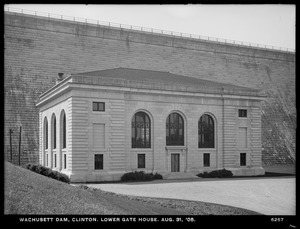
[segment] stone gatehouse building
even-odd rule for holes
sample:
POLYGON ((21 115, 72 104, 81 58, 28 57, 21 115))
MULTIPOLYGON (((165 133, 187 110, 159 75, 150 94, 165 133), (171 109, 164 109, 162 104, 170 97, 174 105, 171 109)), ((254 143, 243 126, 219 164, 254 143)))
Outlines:
MULTIPOLYGON (((35 12, 33 14, 9 11, 5 9, 4 14, 4 92, 4 159, 17 164, 19 154, 21 164, 32 163, 39 163, 39 109, 36 105, 41 94, 55 84, 56 77, 58 72, 76 73, 116 68, 120 67, 136 69, 153 70, 172 73, 200 79, 206 79, 222 83, 260 89, 267 96, 261 105, 262 162, 264 166, 279 164, 295 164, 296 128, 295 51, 272 49, 267 43, 265 47, 250 46, 245 42, 241 44, 213 40, 201 39, 197 36, 184 36, 166 33, 144 31, 116 26, 109 26, 78 20, 53 17, 35 12), (22 126, 22 144, 19 150, 19 130, 22 126), (10 139, 10 130, 14 131, 10 139)), ((60 117, 56 116, 56 122, 58 122, 60 117)))
POLYGON ((111 180, 118 180, 125 172, 136 171, 157 172, 163 175, 174 173, 195 173, 225 168, 230 170, 236 175, 258 175, 263 174, 261 149, 261 112, 260 103, 264 97, 258 90, 179 75, 167 72, 122 68, 104 70, 61 76, 58 83, 40 96, 39 108, 40 158, 40 163, 69 175, 72 182, 81 182, 111 180))

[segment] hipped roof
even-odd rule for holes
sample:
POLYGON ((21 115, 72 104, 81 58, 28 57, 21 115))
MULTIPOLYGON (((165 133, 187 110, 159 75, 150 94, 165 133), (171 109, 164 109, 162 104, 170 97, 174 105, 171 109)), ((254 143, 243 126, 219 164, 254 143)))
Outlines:
POLYGON ((72 75, 72 82, 75 83, 99 85, 116 86, 145 89, 153 89, 166 90, 179 91, 192 92, 226 94, 244 95, 255 96, 260 96, 260 90, 251 88, 243 87, 235 85, 223 83, 202 79, 180 75, 168 72, 138 69, 122 68, 110 69, 73 74, 72 75))

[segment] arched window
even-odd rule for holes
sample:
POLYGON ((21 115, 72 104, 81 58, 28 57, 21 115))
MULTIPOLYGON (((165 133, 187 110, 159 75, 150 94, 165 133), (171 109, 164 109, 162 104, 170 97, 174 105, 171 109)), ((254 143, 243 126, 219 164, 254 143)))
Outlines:
POLYGON ((66 116, 64 112, 63 114, 63 119, 62 123, 63 127, 62 136, 62 142, 63 140, 62 144, 63 142, 62 147, 63 149, 66 148, 66 116))
POLYGON ((53 149, 56 149, 56 137, 57 139, 56 135, 57 137, 56 130, 56 117, 53 113, 52 120, 52 127, 53 133, 52 138, 53 136, 52 140, 53 138, 53 149))
POLYGON ((198 147, 201 148, 214 148, 214 123, 213 118, 209 115, 205 114, 201 116, 198 123, 198 147))
POLYGON ((133 116, 132 121, 132 148, 151 148, 151 124, 149 116, 144 112, 138 112, 133 116))
POLYGON ((171 113, 168 117, 166 123, 166 142, 167 146, 175 146, 184 145, 184 122, 182 116, 177 113, 171 113))
POLYGON ((47 117, 45 117, 44 122, 44 148, 47 149, 48 149, 48 122, 47 117))

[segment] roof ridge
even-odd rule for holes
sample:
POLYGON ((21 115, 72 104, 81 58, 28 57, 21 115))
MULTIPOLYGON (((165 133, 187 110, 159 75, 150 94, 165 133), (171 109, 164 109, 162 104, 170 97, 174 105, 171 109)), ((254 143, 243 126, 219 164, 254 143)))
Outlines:
POLYGON ((149 69, 143 69, 135 68, 121 67, 117 67, 119 68, 133 70, 149 71, 156 72, 166 73, 170 73, 173 74, 171 72, 167 71, 162 71, 161 69, 161 71, 149 69))

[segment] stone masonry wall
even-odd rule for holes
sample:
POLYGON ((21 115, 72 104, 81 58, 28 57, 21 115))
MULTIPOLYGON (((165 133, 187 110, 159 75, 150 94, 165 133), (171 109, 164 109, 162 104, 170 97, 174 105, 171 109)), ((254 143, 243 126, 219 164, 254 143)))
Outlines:
POLYGON ((296 119, 295 96, 295 54, 278 51, 238 46, 227 44, 134 31, 40 17, 5 12, 4 35, 4 72, 5 118, 4 141, 5 157, 10 159, 9 129, 13 129, 12 140, 13 160, 17 163, 18 147, 18 134, 19 126, 22 126, 22 143, 21 164, 30 161, 38 162, 38 147, 39 135, 38 123, 39 116, 35 105, 38 101, 39 95, 54 85, 58 72, 75 73, 121 67, 163 71, 243 86, 262 89, 268 96, 267 100, 262 104, 262 130, 263 164, 283 164, 295 162, 295 139, 296 119))

